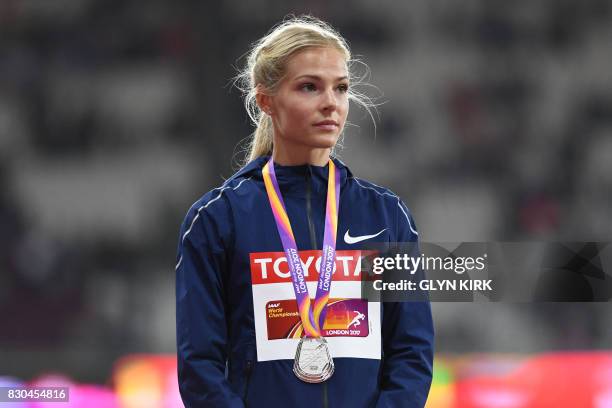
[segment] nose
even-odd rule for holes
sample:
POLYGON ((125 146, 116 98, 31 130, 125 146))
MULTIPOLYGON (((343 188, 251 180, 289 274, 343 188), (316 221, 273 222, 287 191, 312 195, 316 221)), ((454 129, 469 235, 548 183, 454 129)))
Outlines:
POLYGON ((323 93, 322 98, 322 102, 321 106, 323 111, 332 112, 336 110, 337 108, 337 101, 336 96, 333 89, 329 89, 323 93))

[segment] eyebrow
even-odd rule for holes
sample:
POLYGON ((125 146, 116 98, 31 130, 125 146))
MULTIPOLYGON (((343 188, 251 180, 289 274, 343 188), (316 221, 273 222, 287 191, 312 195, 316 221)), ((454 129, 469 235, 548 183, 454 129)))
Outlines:
MULTIPOLYGON (((304 74, 306 75, 301 75, 297 77, 294 78, 294 80, 298 80, 304 78, 311 78, 316 80, 320 80, 322 79, 320 76, 316 75, 308 74, 304 74)), ((342 77, 337 77, 336 80, 339 81, 348 79, 348 77, 346 76, 340 76, 342 77)))

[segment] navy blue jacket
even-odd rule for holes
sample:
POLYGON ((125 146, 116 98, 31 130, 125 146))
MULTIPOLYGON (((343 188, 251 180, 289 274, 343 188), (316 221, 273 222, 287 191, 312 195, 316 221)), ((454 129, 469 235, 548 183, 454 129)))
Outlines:
MULTIPOLYGON (((177 258, 176 275, 178 374, 181 395, 186 407, 357 407, 424 407, 431 383, 433 356, 433 328, 430 304, 426 302, 381 303, 365 303, 370 309, 368 336, 357 338, 343 337, 329 338, 336 371, 329 380, 319 385, 301 382, 292 372, 292 355, 297 345, 297 339, 270 339, 273 329, 265 325, 267 309, 259 306, 254 294, 273 294, 285 284, 257 285, 254 279, 281 279, 287 269, 279 255, 283 249, 263 183, 262 168, 270 157, 260 157, 244 167, 219 187, 207 193, 189 209, 181 228, 177 258), (360 341, 367 341, 370 346, 353 349, 360 341)), ((413 218, 400 198, 388 190, 355 177, 343 163, 333 159, 342 174, 337 241, 338 254, 355 254, 362 242, 355 243, 350 237, 378 234, 374 239, 378 242, 406 242, 419 240, 413 218)), ((300 253, 311 254, 322 247, 328 168, 310 165, 293 166, 275 165, 276 174, 300 253)), ((333 280, 331 296, 344 284, 333 280)))

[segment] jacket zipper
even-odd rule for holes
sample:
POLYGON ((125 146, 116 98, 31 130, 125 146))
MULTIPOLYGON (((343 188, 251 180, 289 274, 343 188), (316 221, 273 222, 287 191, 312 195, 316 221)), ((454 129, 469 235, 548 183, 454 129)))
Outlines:
POLYGON ((306 174, 306 211, 311 243, 313 250, 318 248, 316 237, 314 224, 311 215, 312 211, 311 198, 312 193, 311 180, 312 176, 311 172, 312 172, 310 165, 308 167, 308 171, 306 174))
POLYGON ((323 406, 324 408, 328 408, 329 407, 328 398, 328 392, 327 381, 326 381, 322 383, 323 391, 323 406))
POLYGON ((245 374, 246 378, 245 380, 245 384, 243 396, 243 400, 246 408, 247 404, 247 399, 252 368, 252 363, 251 359, 246 361, 245 374))
MULTIPOLYGON (((318 248, 314 224, 312 220, 312 207, 311 203, 312 187, 311 188, 312 170, 309 164, 308 168, 308 172, 306 174, 306 210, 309 231, 310 235, 311 245, 314 250, 318 248)), ((322 382, 322 400, 324 408, 328 408, 329 404, 328 399, 328 387, 327 382, 322 382)))

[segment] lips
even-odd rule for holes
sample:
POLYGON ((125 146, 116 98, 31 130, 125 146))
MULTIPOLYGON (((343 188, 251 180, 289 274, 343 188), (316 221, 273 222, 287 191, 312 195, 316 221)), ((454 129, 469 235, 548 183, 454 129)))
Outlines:
POLYGON ((336 121, 330 120, 323 120, 325 121, 318 122, 314 124, 314 126, 323 130, 326 130, 331 131, 336 130, 339 126, 339 125, 336 121))

